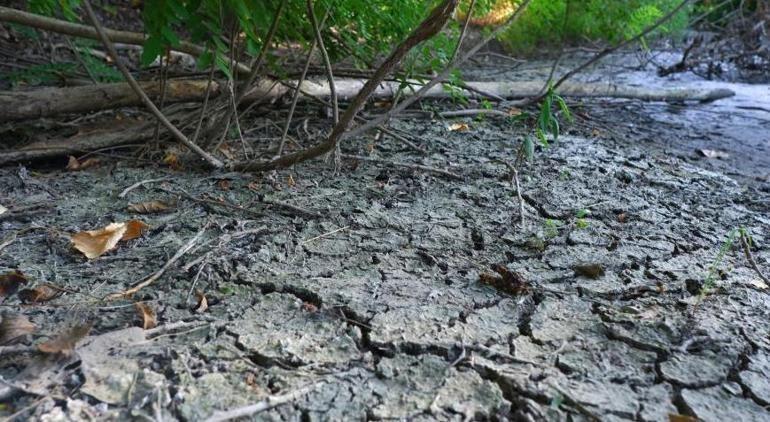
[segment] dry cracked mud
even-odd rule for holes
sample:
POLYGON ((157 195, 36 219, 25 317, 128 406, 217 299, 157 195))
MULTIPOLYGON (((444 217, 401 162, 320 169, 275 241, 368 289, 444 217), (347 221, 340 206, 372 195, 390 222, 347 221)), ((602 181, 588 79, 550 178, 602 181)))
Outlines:
POLYGON ((0 272, 20 269, 35 283, 51 281, 67 291, 49 304, 21 306, 15 296, 2 303, 3 311, 24 313, 38 327, 31 341, 55 335, 71 324, 92 320, 94 327, 72 356, 55 359, 33 354, 2 356, 0 396, 10 413, 31 405, 27 417, 46 421, 135 418, 199 420, 273 396, 287 400, 250 418, 261 420, 615 420, 660 421, 672 414, 689 414, 705 421, 732 420, 757 421, 770 419, 770 296, 740 248, 722 248, 729 234, 741 226, 753 237, 752 255, 760 268, 770 273, 770 206, 766 186, 744 186, 725 176, 666 155, 648 153, 627 142, 565 135, 521 170, 524 222, 518 224, 518 198, 504 162, 515 156, 517 145, 508 122, 469 120, 471 131, 450 133, 441 122, 396 122, 396 126, 424 139, 432 154, 420 158, 387 139, 376 144, 374 156, 444 168, 463 176, 461 181, 411 169, 346 160, 337 176, 321 161, 262 177, 177 173, 116 163, 80 172, 36 171, 19 166, 0 169, 0 200, 5 207, 41 204, 40 212, 7 216, 0 221, 0 239, 17 238, 0 251, 0 272), (148 234, 90 262, 70 247, 68 234, 130 219, 127 204, 157 199, 178 201, 171 213, 140 216, 151 227, 148 234), (142 330, 131 301, 100 301, 153 273, 204 227, 203 238, 168 272, 133 298, 154 308, 161 328, 142 330), (478 281, 493 264, 503 264, 529 282, 529 290, 515 297, 478 281), (250 213, 190 200, 188 196, 219 198, 248 207, 250 213), (266 202, 279 200, 320 214, 316 219, 266 202), (140 180, 164 178, 169 180, 147 183, 119 199, 119 192, 140 180), (204 291, 209 308, 196 313, 194 290, 204 291), (601 267, 603 276, 575 269, 580 266, 601 267))

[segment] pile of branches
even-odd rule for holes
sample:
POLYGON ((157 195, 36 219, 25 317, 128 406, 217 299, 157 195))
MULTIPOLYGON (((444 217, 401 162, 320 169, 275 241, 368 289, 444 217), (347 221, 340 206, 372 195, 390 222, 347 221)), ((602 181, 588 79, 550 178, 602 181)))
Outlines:
POLYGON ((698 17, 694 23, 699 32, 690 42, 679 62, 667 67, 660 68, 659 75, 664 76, 679 72, 690 71, 707 79, 739 79, 745 81, 760 83, 770 82, 770 2, 759 0, 737 1, 724 1, 722 5, 698 17))
MULTIPOLYGON (((459 38, 459 44, 441 69, 416 81, 392 77, 412 49, 440 33, 455 15, 460 0, 442 0, 373 70, 364 72, 356 79, 339 79, 340 71, 333 67, 324 44, 325 16, 319 20, 312 0, 305 0, 306 12, 314 39, 292 73, 287 76, 270 75, 265 69, 269 50, 275 46, 274 37, 289 0, 282 0, 263 36, 262 48, 246 63, 236 51, 238 32, 231 31, 227 78, 212 65, 203 79, 173 78, 167 70, 173 55, 203 56, 205 48, 186 41, 177 41, 163 56, 160 81, 138 81, 118 49, 130 45, 143 45, 148 40, 144 34, 105 28, 88 0, 82 0, 89 25, 77 24, 0 6, 0 21, 28 26, 62 35, 98 40, 126 82, 75 87, 0 92, 0 123, 7 127, 34 119, 42 120, 63 115, 82 114, 63 125, 77 128, 74 134, 47 136, 31 144, 0 149, 0 165, 103 150, 123 145, 147 145, 149 141, 171 138, 195 156, 202 165, 219 170, 259 172, 283 168, 330 153, 340 159, 339 143, 372 130, 378 130, 422 154, 427 152, 405 134, 388 128, 387 123, 400 115, 418 100, 427 96, 446 97, 456 90, 499 103, 504 100, 519 99, 517 106, 529 105, 544 99, 549 86, 564 96, 609 96, 660 101, 711 101, 733 94, 726 91, 654 90, 603 83, 569 83, 569 78, 617 49, 627 46, 650 33, 689 3, 684 0, 668 14, 633 38, 601 51, 585 63, 554 80, 519 83, 476 83, 451 81, 450 73, 517 20, 531 0, 526 0, 498 26, 473 46, 462 46, 475 2, 471 1, 459 38), (329 130, 319 136, 308 135, 301 143, 288 136, 299 99, 320 104, 328 111, 329 130), (272 124, 280 135, 255 150, 244 136, 254 128, 244 127, 242 120, 248 111, 267 106, 266 113, 274 113, 280 99, 287 107, 272 124), (364 117, 360 113, 372 96, 395 98, 388 110, 364 117), (104 116, 107 109, 144 106, 151 118, 137 112, 119 120, 111 110, 101 122, 88 113, 104 116), (320 56, 320 74, 323 81, 309 81, 307 77, 315 56, 320 56), (243 153, 222 148, 229 138, 241 143, 243 153), (450 91, 442 88, 451 83, 450 91)), ((508 115, 505 111, 487 108, 452 111, 449 116, 484 114, 508 115)))

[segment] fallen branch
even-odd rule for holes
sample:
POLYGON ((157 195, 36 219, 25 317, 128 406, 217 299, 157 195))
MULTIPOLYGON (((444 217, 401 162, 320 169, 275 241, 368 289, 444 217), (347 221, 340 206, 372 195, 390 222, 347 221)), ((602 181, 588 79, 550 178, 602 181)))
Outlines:
MULTIPOLYGON (((26 12, 11 8, 0 6, 0 22, 10 22, 46 31, 83 38, 99 40, 98 32, 93 27, 26 12)), ((109 29, 105 29, 105 33, 112 42, 136 45, 143 45, 148 35, 141 33, 109 29)), ((204 54, 206 48, 181 40, 178 44, 170 47, 172 50, 186 53, 196 57, 204 54)), ((242 63, 237 63, 236 68, 239 73, 249 74, 250 70, 248 66, 242 63)))
MULTIPOLYGON (((75 87, 53 88, 19 91, 0 91, 0 123, 10 121, 46 117, 69 113, 80 113, 142 105, 142 100, 128 83, 110 83, 75 87)), ((206 96, 208 81, 192 80, 176 80, 167 82, 165 103, 196 102, 204 100, 206 96)), ((138 84, 148 97, 156 98, 160 97, 160 84, 156 82, 143 82, 138 84)), ((220 92, 220 85, 213 81, 208 92, 213 96, 218 96, 220 92)))

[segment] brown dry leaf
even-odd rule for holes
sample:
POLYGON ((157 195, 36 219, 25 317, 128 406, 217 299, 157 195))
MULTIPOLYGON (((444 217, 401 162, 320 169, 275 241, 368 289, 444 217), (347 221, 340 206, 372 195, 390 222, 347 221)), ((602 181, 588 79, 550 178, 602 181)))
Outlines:
POLYGON ((226 191, 230 190, 231 186, 231 183, 229 179, 221 179, 217 182, 217 186, 222 190, 226 191))
POLYGON ((11 295, 15 293, 23 283, 24 284, 28 283, 28 280, 21 271, 15 270, 10 272, 0 275, 0 297, 6 297, 11 295))
POLYGON ((142 327, 146 330, 154 328, 157 326, 157 320, 155 311, 148 304, 144 302, 135 302, 135 308, 142 320, 142 327))
POLYGON ((598 129, 594 128, 591 133, 592 133, 592 136, 597 137, 601 136, 601 131, 598 129))
POLYGON ((78 159, 73 156, 69 156, 69 160, 65 170, 72 171, 78 171, 93 167, 101 163, 99 159, 93 158, 89 158, 83 161, 79 161, 78 159))
POLYGON ((208 308, 208 301, 204 293, 200 290, 196 290, 195 295, 197 299, 197 304, 194 310, 197 313, 201 313, 205 312, 208 308))
POLYGON ((162 162, 172 169, 178 171, 182 169, 181 160, 180 162, 179 156, 175 153, 170 151, 165 154, 162 162))
POLYGON ((576 275, 583 276, 593 279, 597 279, 605 275, 605 271, 602 265, 597 263, 587 263, 583 264, 574 265, 573 269, 576 275))
POLYGON ((38 345, 38 348, 41 352, 51 354, 63 354, 67 356, 71 355, 75 348, 76 344, 88 334, 92 327, 93 323, 84 323, 86 324, 77 325, 70 327, 54 338, 38 345))
POLYGON ((314 304, 309 302, 303 302, 302 305, 302 310, 309 313, 314 313, 318 311, 318 307, 314 304))
POLYGON ((72 235, 71 240, 74 248, 81 252, 89 259, 94 259, 113 249, 126 233, 128 228, 126 223, 113 223, 101 229, 88 231, 83 231, 72 235))
POLYGON ((466 123, 454 123, 448 126, 448 131, 460 131, 460 132, 469 130, 469 125, 466 123))
POLYGON ((18 292, 18 295, 21 301, 34 304, 46 302, 54 299, 58 297, 63 293, 63 289, 49 283, 44 283, 32 289, 25 289, 18 292))
POLYGON ((484 273, 479 274, 479 282, 490 286, 502 292, 514 295, 519 295, 529 290, 529 283, 520 274, 510 271, 505 265, 497 264, 491 268, 498 274, 484 273))
POLYGON ((296 183, 292 175, 290 174, 289 173, 287 180, 287 184, 289 187, 293 187, 296 186, 296 183))
POLYGON ((168 212, 172 207, 172 205, 164 201, 157 200, 148 201, 134 204, 128 204, 127 210, 134 213, 143 214, 161 213, 168 212))
POLYGON ((679 414, 669 414, 669 422, 698 422, 697 418, 692 416, 679 414))
POLYGON ((0 322, 0 345, 9 345, 19 340, 23 337, 33 332, 36 328, 34 324, 30 322, 28 318, 21 314, 17 314, 5 313, 2 317, 2 322, 0 322))
POLYGON ((706 158, 713 159, 724 159, 729 158, 729 154, 725 152, 716 150, 706 149, 698 149, 697 152, 698 152, 703 156, 706 158))
POLYGON ((522 114, 522 110, 518 108, 514 107, 513 107, 509 109, 508 108, 507 114, 510 116, 518 116, 522 114))
POLYGON ((233 152, 231 147, 227 145, 223 145, 219 147, 218 151, 222 153, 224 156, 230 160, 235 160, 236 158, 235 154, 233 152))
POLYGON ((627 220, 627 214, 625 213, 621 213, 617 215, 617 221, 621 223, 625 223, 627 220))
POLYGON ((140 237, 149 229, 149 225, 139 220, 133 219, 126 222, 125 221, 126 229, 122 236, 120 240, 126 241, 135 239, 140 237))

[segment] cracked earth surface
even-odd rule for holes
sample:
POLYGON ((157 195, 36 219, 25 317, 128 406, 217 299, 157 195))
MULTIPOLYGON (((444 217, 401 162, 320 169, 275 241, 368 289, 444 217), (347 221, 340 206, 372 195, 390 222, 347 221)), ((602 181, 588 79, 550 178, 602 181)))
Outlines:
POLYGON ((419 159, 387 140, 377 145, 375 155, 445 168, 464 176, 464 181, 367 162, 345 162, 338 177, 319 161, 262 178, 231 174, 213 177, 115 165, 74 173, 36 173, 23 168, 0 169, 3 203, 47 203, 49 213, 0 222, 0 238, 36 223, 46 227, 28 232, 0 252, 0 272, 19 268, 36 281, 51 281, 72 291, 51 303, 20 308, 16 298, 7 298, 2 307, 26 314, 39 328, 33 337, 52 336, 74 321, 93 320, 94 328, 69 360, 54 362, 37 357, 4 359, 0 373, 7 382, 0 395, 20 407, 46 396, 32 414, 40 420, 151 418, 198 420, 275 395, 306 391, 289 401, 252 417, 261 420, 330 420, 398 419, 421 420, 667 420, 669 414, 693 415, 705 421, 730 420, 757 421, 770 419, 770 301, 768 292, 739 249, 730 249, 720 261, 716 258, 731 229, 744 226, 754 239, 753 255, 759 267, 770 273, 770 204, 766 187, 745 187, 726 177, 672 157, 647 153, 628 143, 566 135, 520 171, 525 218, 518 226, 518 202, 506 167, 495 160, 511 160, 516 148, 505 123, 471 121, 470 132, 448 132, 441 122, 401 122, 396 125, 430 141, 431 155, 419 159), (181 197, 174 212, 140 217, 151 226, 149 234, 88 263, 70 247, 66 234, 127 220, 126 204, 173 197, 168 190, 247 204, 262 216, 200 204, 181 197), (93 299, 125 288, 153 272, 207 223, 202 245, 189 252, 174 269, 135 296, 155 308, 162 329, 142 331, 130 302, 93 303, 93 299), (513 297, 478 281, 492 264, 503 264, 529 281, 530 291, 513 297), (322 218, 289 215, 258 200, 259 195, 316 211, 322 218), (120 200, 117 193, 139 180, 170 176, 172 180, 139 187, 120 200), (203 313, 194 312, 193 288, 206 292, 210 307, 203 313), (267 230, 222 243, 222 235, 264 226, 267 230), (574 268, 588 264, 601 266, 605 274, 593 279, 574 268), (198 265, 182 268, 208 253, 198 265), (589 211, 579 224, 577 213, 589 211))

